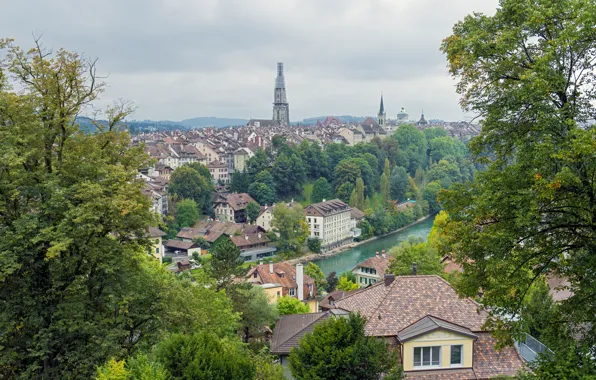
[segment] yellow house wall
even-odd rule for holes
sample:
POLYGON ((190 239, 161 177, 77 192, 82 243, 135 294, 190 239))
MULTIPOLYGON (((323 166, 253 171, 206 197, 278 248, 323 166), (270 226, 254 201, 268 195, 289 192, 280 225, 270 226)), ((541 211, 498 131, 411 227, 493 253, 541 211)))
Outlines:
MULTIPOLYGON (((471 368, 473 361, 473 339, 448 331, 442 330, 438 330, 403 343, 403 365, 404 371, 410 371, 415 370, 413 366, 413 355, 415 347, 441 346, 441 368, 445 369, 454 368, 471 368), (463 366, 451 367, 450 362, 450 345, 463 345, 463 366)), ((416 370, 423 370, 422 367, 416 370)))
POLYGON ((268 288, 264 288, 266 294, 267 294, 269 301, 269 303, 276 303, 278 298, 277 293, 278 291, 280 294, 280 298, 283 293, 282 291, 282 287, 280 286, 281 287, 268 288))
POLYGON ((311 313, 315 313, 319 311, 319 302, 316 300, 309 300, 307 304, 308 304, 311 313))
POLYGON ((162 240, 161 236, 156 238, 152 238, 152 250, 151 252, 153 256, 157 258, 161 263, 163 259, 163 249, 162 240))

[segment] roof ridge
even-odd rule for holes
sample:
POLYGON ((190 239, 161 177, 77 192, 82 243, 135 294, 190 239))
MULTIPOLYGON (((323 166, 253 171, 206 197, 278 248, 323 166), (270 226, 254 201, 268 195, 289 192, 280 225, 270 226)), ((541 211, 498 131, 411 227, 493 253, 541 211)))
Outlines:
MULTIPOLYGON (((324 316, 331 312, 328 311, 324 311, 326 312, 320 312, 321 315, 317 316, 319 317, 313 320, 313 321, 306 325, 295 333, 287 338, 286 340, 280 343, 277 347, 278 348, 287 342, 301 332, 319 320, 324 316)), ((297 315, 307 315, 318 314, 316 313, 307 313, 303 314, 294 314, 297 315)))

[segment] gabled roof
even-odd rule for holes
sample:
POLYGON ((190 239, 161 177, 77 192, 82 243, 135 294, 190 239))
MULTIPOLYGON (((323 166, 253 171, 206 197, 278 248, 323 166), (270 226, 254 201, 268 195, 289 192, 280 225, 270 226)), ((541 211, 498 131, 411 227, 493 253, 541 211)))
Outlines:
POLYGON ((149 227, 149 237, 153 237, 151 238, 157 237, 161 237, 166 235, 168 234, 164 232, 157 228, 153 227, 149 227))
POLYGON ((235 245, 239 248, 249 247, 250 246, 269 242, 269 240, 264 233, 258 233, 254 234, 248 234, 241 236, 231 236, 230 238, 235 245))
POLYGON ((177 238, 184 239, 193 239, 193 240, 201 234, 199 230, 194 228, 189 227, 185 227, 180 230, 180 231, 176 236, 177 238))
POLYGON ((474 332, 482 331, 488 314, 480 309, 476 302, 468 298, 459 298, 455 291, 450 284, 438 276, 432 275, 420 275, 416 276, 398 276, 387 286, 384 281, 380 281, 352 295, 350 294, 335 303, 336 307, 353 312, 359 312, 369 320, 365 328, 367 335, 380 336, 396 336, 399 332, 427 315, 438 315, 452 323, 465 327, 474 332))
POLYGON ((361 267, 376 269, 377 275, 383 278, 386 272, 389 267, 391 257, 387 256, 388 255, 383 256, 378 254, 356 265, 353 269, 354 270, 361 267))
POLYGON ((175 240, 171 239, 173 240, 168 240, 165 244, 167 247, 180 249, 187 250, 194 246, 194 242, 186 242, 178 240, 175 240))
POLYGON ((351 210, 351 218, 354 219, 359 220, 365 217, 366 215, 366 214, 357 208, 353 207, 351 210))
POLYGON ((258 204, 251 196, 246 193, 230 193, 225 195, 218 194, 214 201, 216 203, 226 203, 235 211, 239 211, 245 209, 248 203, 253 202, 258 204))
POLYGON ((475 339, 478 337, 467 328, 449 322, 433 316, 428 315, 400 331, 397 335, 398 338, 402 343, 428 333, 441 329, 446 330, 475 339))
POLYGON ((292 348, 298 346, 300 339, 307 333, 312 331, 316 323, 330 317, 332 313, 328 312, 321 312, 317 313, 302 314, 288 315, 284 315, 277 321, 273 335, 270 348, 270 352, 277 355, 282 354, 289 354, 292 348))
MULTIPOLYGON (((259 284, 279 284, 285 288, 297 288, 296 275, 296 270, 294 266, 285 262, 281 262, 272 264, 273 268, 273 272, 270 271, 270 264, 264 264, 253 267, 248 272, 246 276, 247 280, 259 284), (256 271, 261 280, 253 281, 254 277, 253 276, 256 271)), ((305 274, 304 275, 304 284, 314 284, 314 280, 305 274)))

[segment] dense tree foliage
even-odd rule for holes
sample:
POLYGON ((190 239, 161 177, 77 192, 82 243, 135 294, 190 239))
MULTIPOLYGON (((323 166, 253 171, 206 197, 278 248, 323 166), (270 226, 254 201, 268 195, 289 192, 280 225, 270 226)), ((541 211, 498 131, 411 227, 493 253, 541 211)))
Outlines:
POLYGON ((278 299, 276 304, 279 315, 302 314, 311 312, 309 306, 304 303, 296 298, 291 296, 287 295, 279 298, 278 299))
POLYGON ((208 215, 212 214, 212 194, 214 190, 209 171, 205 166, 198 163, 184 165, 179 167, 172 173, 168 189, 169 194, 173 195, 177 199, 191 199, 195 201, 198 207, 201 212, 208 215))
POLYGON ((258 217, 260 213, 260 205, 254 202, 249 202, 246 207, 246 214, 248 219, 251 223, 255 223, 255 222, 258 217))
POLYGON ((179 201, 176 205, 175 218, 176 224, 178 228, 189 227, 193 226, 197 221, 199 217, 199 209, 195 201, 191 199, 186 199, 179 201))
POLYGON ((0 247, 0 377, 13 379, 92 378, 95 367, 111 358, 134 352, 137 347, 155 343, 166 330, 199 329, 210 323, 215 331, 227 330, 236 323, 225 296, 207 288, 191 286, 168 273, 152 258, 147 255, 151 244, 148 238, 148 227, 157 223, 150 209, 150 199, 141 194, 143 184, 136 179, 140 168, 147 166, 148 160, 141 146, 130 146, 130 137, 120 123, 131 111, 125 103, 107 110, 106 123, 98 123, 94 134, 83 133, 75 122, 76 116, 95 100, 106 86, 96 76, 95 61, 88 61, 76 54, 61 50, 52 55, 40 46, 26 53, 8 41, 1 41, 0 46, 3 57, 0 67, 0 228, 2 235, 0 247), (225 328, 212 318, 212 304, 220 309, 225 328), (205 310, 195 308, 198 303, 207 304, 205 310))
POLYGON ((281 251, 290 251, 299 252, 309 236, 309 227, 306 221, 304 209, 300 205, 295 204, 290 207, 283 203, 278 203, 273 211, 272 227, 275 232, 279 233, 278 246, 281 251))
POLYGON ((335 290, 339 281, 335 271, 333 271, 329 273, 329 274, 326 278, 327 283, 325 287, 325 291, 329 293, 335 290))
POLYGON ((210 266, 212 277, 216 279, 218 289, 222 289, 229 286, 235 276, 243 275, 244 271, 241 266, 244 262, 243 258, 240 255, 240 251, 228 236, 223 235, 216 240, 210 250, 211 256, 210 266))
POLYGON ((384 340, 364 335, 365 319, 358 315, 352 314, 347 318, 330 318, 316 325, 311 333, 306 334, 301 340, 299 346, 291 350, 290 359, 290 368, 295 378, 300 379, 331 379, 376 380, 380 378, 381 374, 387 374, 396 365, 397 359, 395 352, 388 347, 384 340))
POLYGON ((332 186, 331 185, 326 178, 322 177, 315 181, 311 197, 311 202, 314 203, 322 202, 324 200, 328 200, 333 199, 334 195, 332 186))
POLYGON ((309 262, 304 268, 304 273, 315 281, 316 289, 318 294, 325 290, 327 283, 325 276, 323 272, 319 266, 312 262, 309 262))
POLYGON ((320 253, 321 251, 321 246, 322 242, 320 238, 315 237, 313 238, 308 238, 307 241, 307 245, 310 251, 316 253, 320 253))
POLYGON ((389 271, 397 275, 411 275, 413 272, 413 263, 416 263, 417 270, 417 274, 422 274, 426 275, 435 274, 439 275, 443 274, 443 268, 441 262, 441 258, 436 248, 431 247, 427 242, 420 238, 410 236, 407 240, 402 242, 397 246, 392 248, 389 252, 391 259, 389 271))
POLYGON ((482 115, 482 132, 471 144, 473 152, 488 165, 487 171, 477 175, 474 184, 455 185, 440 197, 449 215, 445 230, 449 249, 465 269, 458 289, 465 295, 473 295, 482 287, 485 301, 495 315, 514 315, 519 313, 525 297, 534 282, 544 275, 562 276, 568 279, 573 296, 560 304, 561 323, 582 329, 581 337, 592 347, 596 344, 596 303, 592 302, 596 293, 596 228, 594 222, 596 211, 596 158, 594 154, 595 131, 592 118, 595 113, 596 3, 591 0, 567 0, 550 2, 502 0, 494 16, 472 14, 454 26, 452 35, 445 39, 442 48, 448 59, 451 72, 459 81, 458 88, 464 109, 482 115))
POLYGON ((241 317, 239 322, 242 333, 243 342, 248 343, 250 338, 263 335, 264 328, 274 323, 278 318, 278 314, 275 306, 269 303, 268 296, 263 288, 259 286, 254 286, 250 283, 236 283, 228 286, 226 293, 232 301, 234 310, 239 313, 241 317))
POLYGON ((409 183, 408 175, 406 169, 402 167, 395 166, 391 173, 390 180, 391 194, 391 198, 400 202, 404 201, 406 198, 406 193, 408 189, 409 183))

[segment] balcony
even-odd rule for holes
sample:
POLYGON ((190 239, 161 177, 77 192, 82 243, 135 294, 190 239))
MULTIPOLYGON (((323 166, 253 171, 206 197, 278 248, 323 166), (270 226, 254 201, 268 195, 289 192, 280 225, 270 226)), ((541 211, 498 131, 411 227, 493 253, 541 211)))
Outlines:
POLYGON ((525 333, 521 341, 515 341, 515 345, 523 359, 528 362, 534 362, 537 358, 539 354, 551 355, 554 352, 551 350, 542 343, 530 335, 525 333))

